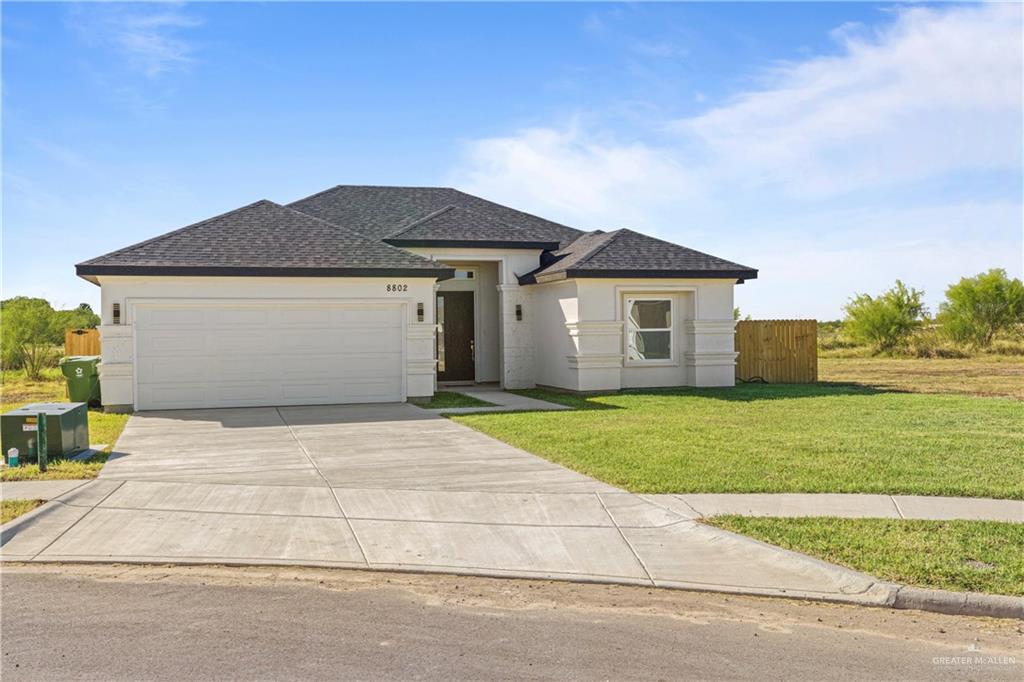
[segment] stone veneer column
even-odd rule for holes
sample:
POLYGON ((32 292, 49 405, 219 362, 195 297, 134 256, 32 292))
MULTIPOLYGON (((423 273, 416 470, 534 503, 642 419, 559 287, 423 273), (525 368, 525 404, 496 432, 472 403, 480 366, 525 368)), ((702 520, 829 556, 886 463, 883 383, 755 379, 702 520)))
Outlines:
POLYGON ((533 334, 533 324, 534 312, 531 305, 532 298, 527 290, 517 284, 497 284, 499 296, 501 371, 501 387, 510 389, 534 387, 534 347, 536 340, 533 334), (522 320, 516 320, 515 309, 517 304, 522 306, 522 320))

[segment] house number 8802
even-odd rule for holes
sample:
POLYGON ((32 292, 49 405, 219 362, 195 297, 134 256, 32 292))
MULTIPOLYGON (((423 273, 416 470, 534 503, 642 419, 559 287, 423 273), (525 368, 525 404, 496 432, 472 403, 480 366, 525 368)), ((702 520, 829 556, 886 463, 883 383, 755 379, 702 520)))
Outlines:
POLYGON ((408 284, 386 284, 386 292, 404 292, 408 291, 408 284))

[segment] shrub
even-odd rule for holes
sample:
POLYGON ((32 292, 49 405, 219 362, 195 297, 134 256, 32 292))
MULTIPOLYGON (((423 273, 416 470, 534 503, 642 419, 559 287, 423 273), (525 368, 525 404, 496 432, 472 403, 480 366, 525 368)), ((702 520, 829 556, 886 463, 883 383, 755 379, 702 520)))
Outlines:
POLYGON ((910 336, 921 324, 926 311, 922 302, 923 292, 905 286, 903 282, 897 280, 893 288, 876 297, 865 294, 857 294, 844 308, 846 315, 843 324, 843 333, 854 341, 870 345, 879 350, 891 350, 910 336))
POLYGON ((947 289, 945 302, 941 304, 938 318, 951 338, 959 342, 989 347, 998 334, 1007 331, 1024 321, 1024 284, 1021 280, 1009 278, 1003 269, 992 269, 987 272, 968 278, 964 278, 947 289))
POLYGON ((963 348, 951 341, 941 329, 935 325, 926 325, 909 335, 900 348, 898 354, 916 358, 930 358, 959 359, 971 357, 969 353, 963 348))

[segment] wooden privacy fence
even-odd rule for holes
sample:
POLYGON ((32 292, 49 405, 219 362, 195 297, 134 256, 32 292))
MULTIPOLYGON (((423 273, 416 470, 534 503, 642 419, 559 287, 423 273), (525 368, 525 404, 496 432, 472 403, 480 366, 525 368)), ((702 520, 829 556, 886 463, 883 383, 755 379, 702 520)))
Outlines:
POLYGON ((66 330, 65 335, 65 356, 88 356, 101 355, 99 329, 88 329, 66 330))
POLYGON ((737 322, 735 339, 738 355, 736 369, 737 380, 748 381, 760 379, 769 383, 813 383, 817 381, 817 320, 745 320, 737 322))

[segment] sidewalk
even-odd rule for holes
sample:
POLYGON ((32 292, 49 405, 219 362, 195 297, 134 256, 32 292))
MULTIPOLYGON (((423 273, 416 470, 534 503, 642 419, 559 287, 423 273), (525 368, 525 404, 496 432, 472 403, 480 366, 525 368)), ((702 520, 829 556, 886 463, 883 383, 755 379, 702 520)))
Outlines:
POLYGON ((71 491, 87 483, 93 479, 73 479, 68 480, 16 481, 0 483, 0 499, 7 500, 51 500, 71 491))
POLYGON ((1024 523, 1024 501, 981 498, 855 494, 662 494, 642 496, 650 501, 694 518, 722 515, 762 516, 775 517, 830 516, 849 518, 873 518, 947 520, 985 520, 1024 523))
MULTIPOLYGON (((727 514, 732 515, 778 517, 833 516, 847 518, 876 518, 942 520, 982 520, 1024 523, 1024 501, 995 499, 892 495, 848 494, 797 494, 656 494, 639 496, 654 504, 670 510, 684 518, 693 519, 727 514)), ((0 483, 0 499, 53 499, 90 482, 86 480, 24 481, 0 483)))

